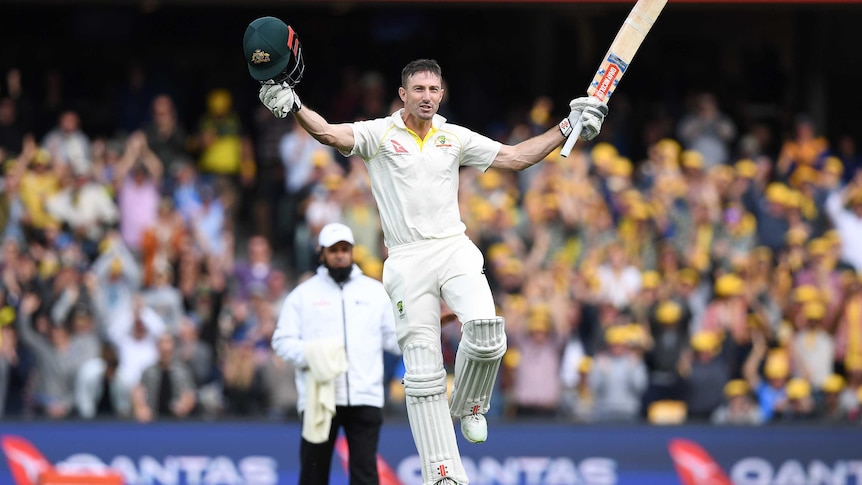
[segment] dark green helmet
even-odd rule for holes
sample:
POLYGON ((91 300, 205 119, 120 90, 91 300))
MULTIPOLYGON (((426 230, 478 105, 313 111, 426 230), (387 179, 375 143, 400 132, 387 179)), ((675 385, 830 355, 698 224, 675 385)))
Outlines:
POLYGON ((254 79, 259 81, 263 84, 268 83, 279 84, 286 81, 290 86, 296 85, 301 79, 305 68, 299 39, 294 29, 277 18, 268 16, 259 18, 250 23, 245 32, 243 40, 243 47, 250 74, 254 79))

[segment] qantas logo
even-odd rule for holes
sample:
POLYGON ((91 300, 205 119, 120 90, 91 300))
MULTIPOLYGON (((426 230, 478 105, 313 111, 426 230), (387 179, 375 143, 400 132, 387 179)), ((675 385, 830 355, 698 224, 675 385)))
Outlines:
POLYGON ((107 467, 94 469, 92 468, 76 470, 57 469, 27 440, 17 436, 5 435, 0 442, 0 446, 6 456, 15 485, 60 484, 115 485, 124 485, 123 476, 118 472, 107 467))
POLYGON ((409 153, 401 144, 396 141, 391 139, 390 141, 396 154, 407 154, 409 153))
POLYGON ((711 456, 699 445, 691 441, 683 439, 675 439, 670 442, 668 449, 671 459, 683 485, 733 485, 733 483, 711 456))

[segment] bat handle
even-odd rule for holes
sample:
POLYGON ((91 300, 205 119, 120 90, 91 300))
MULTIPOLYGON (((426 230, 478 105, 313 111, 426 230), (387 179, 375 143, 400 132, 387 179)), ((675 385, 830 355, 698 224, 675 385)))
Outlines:
POLYGON ((566 157, 570 154, 574 146, 577 141, 582 130, 582 124, 579 117, 577 122, 573 126, 573 131, 569 135, 566 141, 561 150, 561 156, 566 157))

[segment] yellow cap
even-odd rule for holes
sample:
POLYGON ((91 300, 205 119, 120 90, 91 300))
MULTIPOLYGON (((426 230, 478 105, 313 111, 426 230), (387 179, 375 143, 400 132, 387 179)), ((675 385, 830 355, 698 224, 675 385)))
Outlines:
POLYGON ((721 342, 719 337, 716 333, 708 331, 698 331, 691 337, 691 345, 694 350, 699 352, 712 351, 718 348, 721 342))
POLYGON ((616 176, 623 177, 627 177, 631 175, 633 171, 633 165, 629 158, 619 156, 614 158, 611 167, 611 173, 616 176))
POLYGON ((821 292, 816 286, 808 284, 797 286, 793 291, 793 302, 803 304, 815 301, 820 301, 821 297, 821 292))
POLYGON ((591 150, 590 155, 594 164, 601 166, 613 161, 618 155, 617 149, 612 145, 606 142, 601 142, 595 144, 591 150))
POLYGON ((700 152, 693 150, 686 150, 681 153, 680 157, 682 166, 686 168, 699 169, 704 168, 704 160, 703 156, 700 152))
POLYGON ((787 193, 789 190, 787 186, 779 182, 772 182, 766 187, 765 194, 768 201, 775 203, 783 204, 787 197, 787 193))
POLYGON ((527 327, 528 331, 546 331, 550 330, 552 322, 551 321, 551 310, 549 305, 545 304, 535 304, 530 307, 528 317, 527 327))
POLYGON ((823 172, 839 176, 843 174, 844 170, 844 165, 840 158, 833 156, 829 156, 824 161, 823 168, 823 172))
POLYGON ((768 355, 764 367, 764 375, 770 379, 781 379, 786 378, 789 374, 789 359, 785 351, 779 350, 772 350, 768 355))
POLYGON ((749 159, 743 159, 738 161, 737 161, 734 167, 736 175, 741 178, 745 178, 749 179, 754 178, 757 172, 757 168, 756 163, 749 159))
POLYGON ((811 386, 809 382, 804 379, 798 378, 794 378, 789 380, 786 386, 786 394, 789 399, 802 399, 811 396, 811 386))
POLYGON ((628 338, 626 326, 615 325, 610 327, 605 330, 605 340, 608 344, 613 345, 618 345, 625 344, 628 338))
POLYGON ((720 276, 716 281, 715 286, 715 293, 719 296, 723 297, 732 296, 737 296, 742 294, 744 283, 736 274, 730 273, 720 276))
POLYGON ((825 305, 819 301, 810 301, 804 305, 803 310, 804 317, 810 320, 821 320, 824 318, 826 311, 825 305))
POLYGON ((815 238, 808 243, 807 247, 809 254, 814 255, 820 256, 824 255, 828 253, 832 246, 831 242, 824 238, 815 238))
POLYGON ((844 378, 838 374, 832 374, 827 377, 822 386, 822 390, 827 393, 837 393, 844 389, 846 383, 844 378))
POLYGON ((229 112, 232 105, 232 95, 228 90, 219 88, 220 89, 215 89, 209 92, 207 99, 207 106, 210 113, 216 116, 222 116, 229 112))
POLYGON ((785 242, 789 245, 796 245, 796 246, 804 244, 808 238, 808 234, 806 230, 800 227, 794 227, 787 231, 785 238, 785 242))
POLYGON ((798 187, 805 183, 813 183, 818 180, 819 174, 817 170, 810 166, 803 165, 796 168, 791 175, 791 182, 793 185, 798 187))
POLYGON ((682 150, 681 145, 675 140, 671 138, 663 138, 656 142, 655 146, 658 151, 663 154, 669 155, 673 157, 678 157, 682 150))
POLYGON ((647 271, 642 274, 642 288, 647 289, 655 289, 659 287, 661 278, 660 274, 656 271, 647 271))
POLYGON ((660 323, 667 325, 677 323, 680 319, 682 315, 682 306, 671 300, 664 300, 656 307, 656 320, 660 323))
POLYGON ((735 379, 728 381, 724 387, 724 395, 728 398, 747 395, 750 389, 748 384, 745 380, 741 379, 735 379))

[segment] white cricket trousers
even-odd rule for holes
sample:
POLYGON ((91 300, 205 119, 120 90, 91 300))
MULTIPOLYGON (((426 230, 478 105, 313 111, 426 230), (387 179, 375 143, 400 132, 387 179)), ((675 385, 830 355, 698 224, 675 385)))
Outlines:
POLYGON ((440 316, 442 298, 462 323, 477 319, 487 319, 496 317, 496 310, 488 281, 484 272, 484 258, 480 250, 465 234, 447 238, 421 241, 391 248, 384 264, 383 283, 392 302, 399 344, 403 350, 406 344, 418 341, 432 342, 439 345, 441 337, 440 316))

